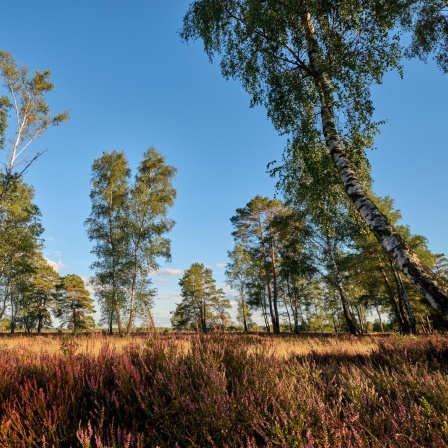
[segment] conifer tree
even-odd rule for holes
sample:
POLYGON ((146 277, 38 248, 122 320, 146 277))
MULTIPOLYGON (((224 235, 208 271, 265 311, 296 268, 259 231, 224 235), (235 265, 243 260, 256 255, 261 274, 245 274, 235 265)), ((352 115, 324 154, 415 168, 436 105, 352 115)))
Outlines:
POLYGON ((181 290, 182 301, 177 305, 172 317, 171 322, 175 329, 190 329, 203 332, 205 333, 217 325, 222 326, 228 318, 226 311, 230 306, 229 301, 225 299, 224 290, 216 288, 216 283, 212 275, 212 270, 199 263, 194 263, 185 272, 179 283, 181 290))
POLYGON ((66 327, 70 329, 75 333, 82 330, 93 328, 95 324, 92 314, 95 310, 93 304, 93 300, 85 286, 82 278, 74 274, 70 274, 61 278, 58 288, 57 305, 55 314, 60 319, 62 327, 66 327))

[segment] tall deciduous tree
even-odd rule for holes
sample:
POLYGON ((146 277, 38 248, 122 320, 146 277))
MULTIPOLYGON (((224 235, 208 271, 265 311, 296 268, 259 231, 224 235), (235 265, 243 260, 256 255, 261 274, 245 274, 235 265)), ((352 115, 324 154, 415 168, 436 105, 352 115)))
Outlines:
POLYGON ((222 55, 221 67, 224 77, 239 78, 254 104, 264 104, 273 123, 280 132, 291 133, 301 151, 310 143, 316 147, 316 142, 324 145, 338 173, 347 195, 370 230, 406 276, 444 318, 448 320, 448 284, 426 267, 368 195, 357 168, 365 165, 365 148, 371 144, 376 127, 372 120, 373 107, 370 97, 370 84, 381 81, 384 73, 392 68, 400 69, 402 50, 398 42, 399 26, 406 3, 391 1, 386 2, 345 0, 336 2, 321 2, 297 0, 197 0, 192 3, 184 19, 182 36, 185 40, 202 38, 207 55, 211 58, 217 53, 222 55))
POLYGON ((112 334, 114 324, 117 323, 120 334, 124 332, 122 321, 122 310, 125 305, 125 297, 124 286, 126 282, 126 274, 130 243, 126 227, 129 192, 129 183, 130 171, 124 152, 113 151, 111 154, 104 152, 102 156, 94 161, 92 168, 92 189, 90 195, 92 206, 90 217, 86 220, 87 232, 90 240, 96 242, 92 252, 98 259, 90 266, 96 271, 93 280, 102 309, 103 315, 107 320, 108 329, 112 334))
POLYGON ((171 184, 177 169, 166 164, 164 158, 153 147, 145 152, 134 182, 130 184, 130 172, 125 155, 121 152, 105 153, 93 163, 92 189, 91 193, 92 211, 86 222, 89 238, 97 243, 92 251, 99 259, 91 265, 96 272, 93 281, 103 310, 103 314, 107 315, 109 332, 112 332, 112 327, 115 322, 121 335, 131 333, 136 316, 145 316, 152 305, 152 301, 155 291, 151 286, 150 272, 158 268, 158 257, 170 260, 170 241, 165 235, 174 227, 174 221, 167 217, 168 211, 174 203, 176 192, 171 184))
POLYGON ((171 320, 173 327, 177 329, 194 329, 198 331, 206 332, 217 325, 222 325, 227 318, 226 313, 226 309, 230 308, 230 303, 225 299, 223 289, 217 289, 215 280, 212 275, 212 270, 199 263, 194 263, 185 272, 179 283, 181 290, 181 295, 183 299, 174 312, 171 320))
POLYGON ((0 318, 9 307, 11 323, 11 332, 13 332, 18 323, 18 319, 23 308, 24 298, 28 290, 29 280, 35 271, 35 260, 41 256, 41 244, 40 237, 43 231, 40 221, 40 212, 37 206, 33 204, 34 193, 32 188, 26 184, 22 180, 18 180, 11 188, 0 207, 0 318))
POLYGON ((153 290, 146 288, 138 288, 143 284, 150 271, 158 269, 158 258, 162 257, 167 261, 171 259, 170 240, 165 236, 173 227, 175 222, 167 217, 168 211, 174 204, 176 192, 172 184, 176 171, 174 167, 166 164, 162 155, 152 147, 146 151, 138 169, 134 184, 130 192, 128 204, 126 230, 130 240, 130 256, 129 265, 131 278, 130 283, 129 315, 126 332, 129 334, 134 323, 136 313, 139 309, 138 304, 146 306, 140 306, 142 312, 146 313, 152 302, 153 290), (139 300, 136 307, 136 296, 139 300))
POLYGON ((47 129, 65 122, 69 119, 69 112, 65 111, 52 116, 49 107, 45 99, 46 94, 55 88, 50 79, 51 74, 49 70, 37 71, 31 76, 27 67, 19 67, 11 54, 5 51, 0 51, 0 74, 6 91, 5 95, 0 96, 0 150, 6 149, 6 159, 4 163, 4 168, 0 172, 1 176, 0 191, 0 205, 3 201, 5 195, 26 170, 42 153, 37 153, 33 155, 29 153, 28 148, 32 142, 42 136, 47 129), (6 133, 8 126, 8 114, 12 109, 14 118, 13 130, 8 137, 6 133))

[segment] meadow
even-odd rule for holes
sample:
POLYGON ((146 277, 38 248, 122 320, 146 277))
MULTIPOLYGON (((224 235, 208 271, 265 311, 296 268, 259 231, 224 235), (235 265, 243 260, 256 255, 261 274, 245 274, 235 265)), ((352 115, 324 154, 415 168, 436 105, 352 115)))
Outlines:
POLYGON ((130 447, 437 447, 448 446, 448 337, 444 335, 423 335, 416 337, 393 335, 356 337, 333 335, 271 337, 259 335, 218 334, 206 335, 155 333, 129 339, 95 336, 0 337, 0 447, 71 447, 94 448, 130 447))

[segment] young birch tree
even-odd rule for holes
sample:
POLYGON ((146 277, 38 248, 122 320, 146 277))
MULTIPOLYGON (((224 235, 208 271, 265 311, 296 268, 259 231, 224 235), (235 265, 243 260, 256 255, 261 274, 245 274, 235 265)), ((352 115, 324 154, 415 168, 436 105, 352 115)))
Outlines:
POLYGON ((362 1, 346 0, 327 2, 299 0, 199 0, 192 2, 184 20, 184 25, 181 35, 186 40, 202 38, 206 52, 211 59, 216 54, 222 54, 221 66, 224 77, 240 79, 253 104, 264 104, 277 130, 292 136, 300 150, 305 151, 308 145, 319 143, 324 146, 337 170, 346 194, 370 230, 409 280, 444 318, 448 320, 448 284, 426 267, 368 195, 357 167, 365 165, 365 148, 370 145, 377 126, 372 121, 373 106, 370 96, 370 84, 380 83, 385 72, 392 69, 401 70, 402 49, 399 44, 400 23, 403 19, 403 10, 407 5, 397 1, 380 2, 373 0, 362 1))
POLYGON ((0 96, 0 150, 6 149, 6 159, 3 163, 4 167, 1 171, 0 200, 1 205, 7 193, 28 168, 42 153, 30 154, 29 149, 31 143, 42 136, 48 128, 64 123, 69 120, 69 112, 65 111, 52 116, 44 96, 55 88, 50 79, 51 74, 49 70, 37 71, 31 76, 27 67, 19 67, 11 54, 5 51, 0 51, 0 74, 7 94, 0 96), (11 110, 13 117, 11 122, 13 130, 8 137, 6 133, 8 126, 8 117, 11 110))

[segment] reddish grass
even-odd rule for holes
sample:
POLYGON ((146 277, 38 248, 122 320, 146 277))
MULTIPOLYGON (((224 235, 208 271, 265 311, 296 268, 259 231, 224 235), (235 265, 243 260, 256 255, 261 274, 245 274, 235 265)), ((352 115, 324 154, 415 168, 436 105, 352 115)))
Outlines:
POLYGON ((440 447, 448 445, 448 336, 369 338, 349 338, 275 339, 222 335, 190 337, 188 341, 156 337, 136 340, 118 348, 108 341, 92 352, 79 348, 83 341, 59 340, 59 350, 31 350, 22 345, 10 346, 0 341, 0 437, 1 447, 200 447, 440 447), (349 350, 350 343, 358 346, 358 350, 349 350))

